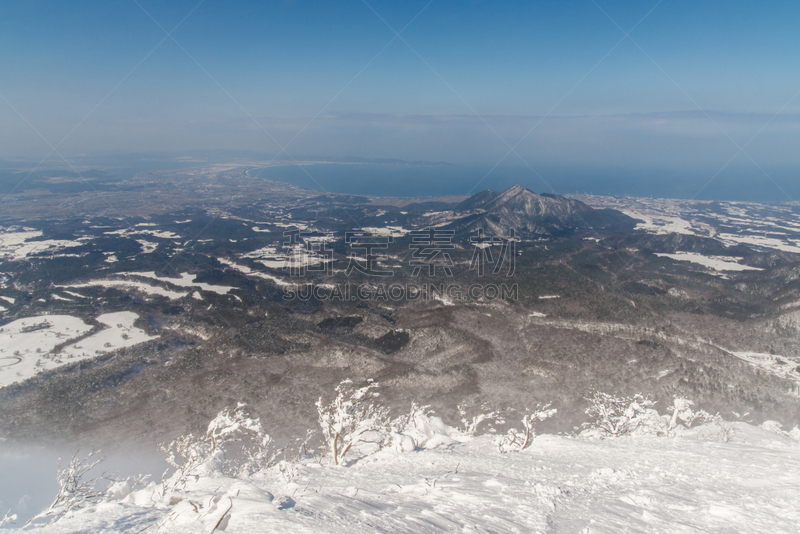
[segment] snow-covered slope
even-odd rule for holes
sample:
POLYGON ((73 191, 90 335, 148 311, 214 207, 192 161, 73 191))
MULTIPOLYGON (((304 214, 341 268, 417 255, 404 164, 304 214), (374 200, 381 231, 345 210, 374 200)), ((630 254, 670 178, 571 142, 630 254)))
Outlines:
POLYGON ((240 480, 211 473, 193 479, 170 502, 155 504, 152 498, 159 484, 126 495, 126 488, 116 488, 116 498, 37 530, 42 533, 109 532, 343 533, 401 532, 416 533, 453 532, 572 532, 576 533, 661 532, 763 532, 767 533, 796 532, 800 523, 800 447, 791 437, 738 422, 734 440, 724 443, 701 438, 703 428, 672 438, 638 436, 603 440, 545 435, 537 437, 531 447, 521 452, 498 453, 491 435, 441 444, 437 447, 407 453, 388 448, 343 467, 324 466, 311 460, 292 464, 284 463, 240 480))

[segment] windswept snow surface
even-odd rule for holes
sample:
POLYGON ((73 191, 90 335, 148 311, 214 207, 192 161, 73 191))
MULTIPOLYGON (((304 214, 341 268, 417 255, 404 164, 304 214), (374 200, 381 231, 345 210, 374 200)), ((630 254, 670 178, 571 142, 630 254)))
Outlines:
POLYGON ((37 530, 43 533, 93 532, 246 533, 401 533, 480 532, 507 533, 662 533, 733 532, 796 533, 800 522, 800 450, 798 442, 786 435, 738 422, 734 440, 726 443, 704 440, 693 431, 676 438, 642 436, 602 440, 540 435, 526 451, 500 454, 489 435, 462 442, 451 441, 436 448, 408 452, 386 449, 343 467, 323 466, 312 461, 301 464, 281 464, 244 480, 211 475, 191 479, 185 489, 156 505, 150 500, 159 484, 128 494, 116 487, 116 498, 37 530))

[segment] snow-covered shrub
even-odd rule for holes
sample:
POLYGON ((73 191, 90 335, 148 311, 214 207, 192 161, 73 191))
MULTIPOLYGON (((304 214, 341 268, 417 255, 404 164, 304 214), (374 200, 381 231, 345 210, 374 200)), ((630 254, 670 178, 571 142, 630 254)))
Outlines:
POLYGON ((285 460, 281 460, 283 461, 278 462, 274 467, 281 476, 285 483, 288 484, 296 477, 299 471, 298 470, 297 464, 285 460))
POLYGON ((478 413, 469 416, 467 404, 463 402, 457 406, 461 420, 461 430, 464 435, 468 437, 474 436, 477 431, 478 426, 485 421, 494 421, 502 425, 504 422, 500 411, 485 412, 486 406, 481 403, 478 413))
POLYGON ((166 462, 176 469, 171 476, 162 480, 163 497, 178 488, 183 488, 191 477, 197 478, 204 475, 216 475, 220 474, 237 475, 249 474, 272 463, 281 450, 270 450, 271 438, 264 430, 259 420, 248 417, 244 411, 244 404, 239 403, 235 409, 224 409, 210 422, 205 433, 197 437, 191 434, 181 436, 162 448, 167 454, 166 462), (238 458, 226 458, 226 454, 238 456, 238 458))
POLYGON ((772 420, 768 420, 763 422, 760 426, 762 429, 778 434, 792 438, 796 440, 800 440, 800 428, 796 425, 789 431, 784 431, 782 425, 780 422, 772 420))
POLYGON ((316 404, 319 422, 327 450, 330 452, 335 465, 339 465, 354 445, 364 442, 374 443, 379 447, 383 446, 388 432, 387 409, 373 402, 378 396, 377 392, 371 391, 379 385, 369 380, 366 386, 357 387, 347 378, 336 387, 336 397, 329 403, 323 403, 321 396, 316 404))
POLYGON ((525 413, 521 421, 522 425, 522 430, 518 430, 514 428, 509 429, 507 433, 497 438, 496 443, 499 452, 503 453, 507 452, 524 450, 529 447, 535 436, 534 425, 536 421, 542 421, 555 415, 558 410, 549 408, 552 403, 549 403, 544 406, 539 405, 530 413, 525 413))
POLYGON ((714 416, 707 412, 701 410, 698 414, 698 419, 706 425, 697 434, 699 438, 726 443, 732 440, 737 433, 736 426, 736 422, 740 421, 750 413, 740 414, 736 412, 732 412, 736 420, 734 421, 729 421, 723 418, 718 411, 714 416))
POLYGON ((222 469, 225 474, 246 475, 271 465, 282 452, 282 448, 269 447, 272 443, 271 437, 265 432, 258 418, 249 418, 244 411, 245 404, 238 403, 237 408, 223 410, 210 422, 206 434, 206 439, 212 443, 212 453, 221 452, 219 457, 222 461, 222 469))
POLYGON ((631 397, 618 397, 598 391, 594 391, 589 399, 590 405, 586 412, 593 419, 587 424, 602 434, 615 437, 633 433, 660 433, 663 424, 658 414, 653 408, 655 402, 638 394, 631 397))
POLYGON ((680 427, 691 428, 697 424, 703 424, 713 422, 714 416, 703 410, 695 410, 691 407, 695 405, 691 400, 681 397, 675 397, 673 401, 673 405, 668 408, 669 417, 666 425, 665 434, 669 436, 674 436, 676 432, 680 427))
POLYGON ((391 429, 396 432, 405 432, 419 427, 419 425, 424 423, 425 419, 429 418, 433 413, 429 405, 419 405, 416 401, 412 401, 411 406, 408 413, 399 416, 391 420, 390 425, 391 429))
MULTIPOLYGON (((293 442, 278 450, 273 455, 276 461, 279 454, 283 455, 284 459, 293 463, 298 463, 303 459, 313 456, 313 450, 309 450, 309 444, 317 433, 317 429, 308 429, 305 436, 302 438, 298 437, 293 442), (294 452, 289 455, 290 450, 294 452)), ((274 462, 269 462, 271 466, 274 462)))
POLYGON ((152 481, 149 474, 140 474, 135 476, 131 476, 124 478, 116 478, 109 484, 105 491, 104 502, 119 502, 126 498, 131 494, 147 488, 154 489, 155 485, 152 481))
POLYGON ((432 417, 432 412, 429 405, 419 405, 416 401, 412 401, 408 414, 403 414, 391 420, 388 425, 390 433, 389 440, 392 447, 399 452, 411 452, 417 449, 419 441, 417 438, 432 417))
POLYGON ((706 439, 726 443, 732 440, 736 433, 735 422, 727 421, 718 413, 708 418, 713 425, 713 427, 704 431, 701 435, 706 439))
POLYGON ((782 429, 782 425, 780 422, 772 420, 767 420, 762 423, 759 427, 770 432, 778 434, 784 435, 786 434, 782 429))
POLYGON ((4 517, 0 520, 0 526, 6 525, 9 524, 14 524, 14 523, 17 519, 17 515, 15 514, 11 514, 11 513, 10 509, 9 511, 5 513, 4 517))
POLYGON ((413 401, 409 412, 392 420, 389 425, 389 440, 394 449, 403 452, 411 452, 419 448, 431 448, 457 441, 463 440, 464 434, 459 430, 448 425, 439 417, 435 416, 429 406, 421 406, 413 401))
POLYGON ((84 458, 79 458, 79 450, 73 456, 67 466, 62 470, 59 462, 59 468, 57 472, 57 479, 59 486, 58 494, 48 508, 33 517, 26 522, 26 527, 41 519, 50 518, 46 524, 50 524, 65 516, 72 514, 76 511, 101 502, 105 495, 105 491, 97 487, 101 479, 112 481, 114 480, 103 472, 99 477, 84 479, 85 475, 103 461, 105 458, 95 458, 99 451, 93 451, 84 458))
POLYGON ((667 409, 671 416, 667 428, 667 432, 672 434, 679 424, 679 421, 688 427, 690 427, 696 416, 692 408, 694 404, 693 401, 680 397, 675 397, 673 400, 673 405, 667 409))

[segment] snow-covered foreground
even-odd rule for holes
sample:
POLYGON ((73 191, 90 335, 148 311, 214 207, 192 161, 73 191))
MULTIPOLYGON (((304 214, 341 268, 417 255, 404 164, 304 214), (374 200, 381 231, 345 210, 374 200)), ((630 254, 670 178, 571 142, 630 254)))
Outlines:
POLYGON ((702 427, 672 438, 640 436, 594 439, 541 435, 525 451, 500 454, 491 435, 457 441, 442 439, 409 453, 387 448, 340 468, 309 461, 282 464, 243 478, 225 477, 207 468, 205 476, 191 477, 184 491, 174 491, 170 499, 155 499, 156 485, 126 495, 128 489, 117 487, 115 497, 38 530, 44 533, 91 532, 238 532, 347 533, 388 532, 671 532, 796 532, 800 523, 800 448, 793 438, 739 422, 734 440, 724 443, 701 439, 702 427))

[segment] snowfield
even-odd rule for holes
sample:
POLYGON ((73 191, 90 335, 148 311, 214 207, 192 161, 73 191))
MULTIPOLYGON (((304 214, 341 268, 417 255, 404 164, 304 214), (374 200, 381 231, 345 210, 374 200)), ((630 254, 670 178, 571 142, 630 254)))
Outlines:
POLYGON ((46 253, 52 254, 65 248, 82 245, 82 240, 68 241, 70 240, 47 240, 31 241, 31 240, 42 236, 42 232, 31 228, 17 227, 0 227, 0 259, 15 261, 21 260, 31 255, 46 253))
POLYGON ((83 336, 90 331, 91 327, 78 318, 66 315, 47 315, 19 319, 0 327, 0 387, 27 379, 44 370, 51 369, 63 364, 50 352, 58 345, 83 336))
POLYGON ((126 279, 121 280, 115 279, 104 279, 92 280, 86 283, 61 286, 56 287, 76 289, 95 287, 115 288, 142 292, 150 296, 161 296, 173 300, 181 299, 190 293, 167 289, 156 284, 165 282, 183 288, 198 288, 204 291, 213 292, 220 295, 228 294, 234 287, 195 282, 195 275, 187 273, 181 273, 179 278, 159 277, 153 272, 120 272, 113 276, 119 276, 140 278, 146 281, 126 279))
POLYGON ((83 359, 118 349, 132 346, 158 338, 160 336, 150 336, 143 330, 134 326, 134 322, 138 319, 138 314, 128 311, 103 314, 95 319, 106 327, 102 330, 83 339, 79 342, 65 347, 58 353, 59 357, 83 359))
POLYGON ((236 263, 218 256, 217 261, 240 272, 245 275, 272 281, 278 288, 295 288, 296 284, 285 281, 275 276, 258 271, 254 271, 250 267, 236 263))
POLYGON ((225 477, 209 466, 165 500, 157 498, 159 483, 134 492, 127 483, 116 484, 104 501, 35 531, 44 533, 100 532, 239 533, 422 533, 457 532, 530 533, 542 532, 597 533, 639 532, 656 533, 736 532, 795 533, 800 521, 800 450, 796 439, 761 428, 737 422, 735 439, 726 443, 701 439, 703 427, 672 438, 636 436, 604 440, 546 435, 536 437, 531 447, 521 452, 499 453, 491 436, 443 440, 409 452, 386 448, 341 468, 311 461, 280 464, 247 477, 225 477))
POLYGON ((136 290, 151 296, 160 296, 165 297, 171 300, 176 300, 182 298, 188 294, 187 292, 172 291, 159 286, 146 284, 138 281, 126 280, 93 280, 86 283, 61 286, 56 286, 60 288, 67 288, 76 289, 96 287, 119 288, 130 290, 136 290))
POLYGON ((800 239, 797 233, 800 228, 800 220, 791 205, 783 205, 776 203, 765 204, 750 202, 715 202, 692 200, 635 198, 631 197, 609 197, 586 195, 576 195, 592 207, 616 209, 639 221, 635 229, 653 234, 666 234, 673 233, 716 238, 727 245, 740 245, 800 253, 800 239))
POLYGON ((145 342, 158 337, 149 335, 133 325, 139 315, 129 311, 125 311, 98 315, 97 320, 105 328, 87 337, 83 337, 93 329, 79 318, 66 315, 45 315, 19 319, 0 327, 0 387, 23 381, 40 373, 70 363, 122 348, 145 342), (68 343, 79 338, 84 338, 74 343, 68 343), (58 346, 62 346, 61 350, 54 352, 58 346))
POLYGON ((155 282, 167 282, 176 286, 189 288, 198 287, 204 291, 213 292, 220 295, 224 295, 237 288, 230 286, 213 285, 206 283, 195 282, 195 275, 187 273, 181 273, 179 278, 165 277, 158 277, 154 271, 149 272, 126 272, 116 273, 117 275, 126 276, 135 276, 149 279, 155 282))
POLYGON ((655 253, 660 257, 667 257, 677 261, 686 261, 698 264, 716 271, 726 271, 763 270, 759 268, 741 264, 729 260, 738 258, 711 256, 705 256, 701 254, 690 252, 679 252, 674 254, 664 253, 655 253))

